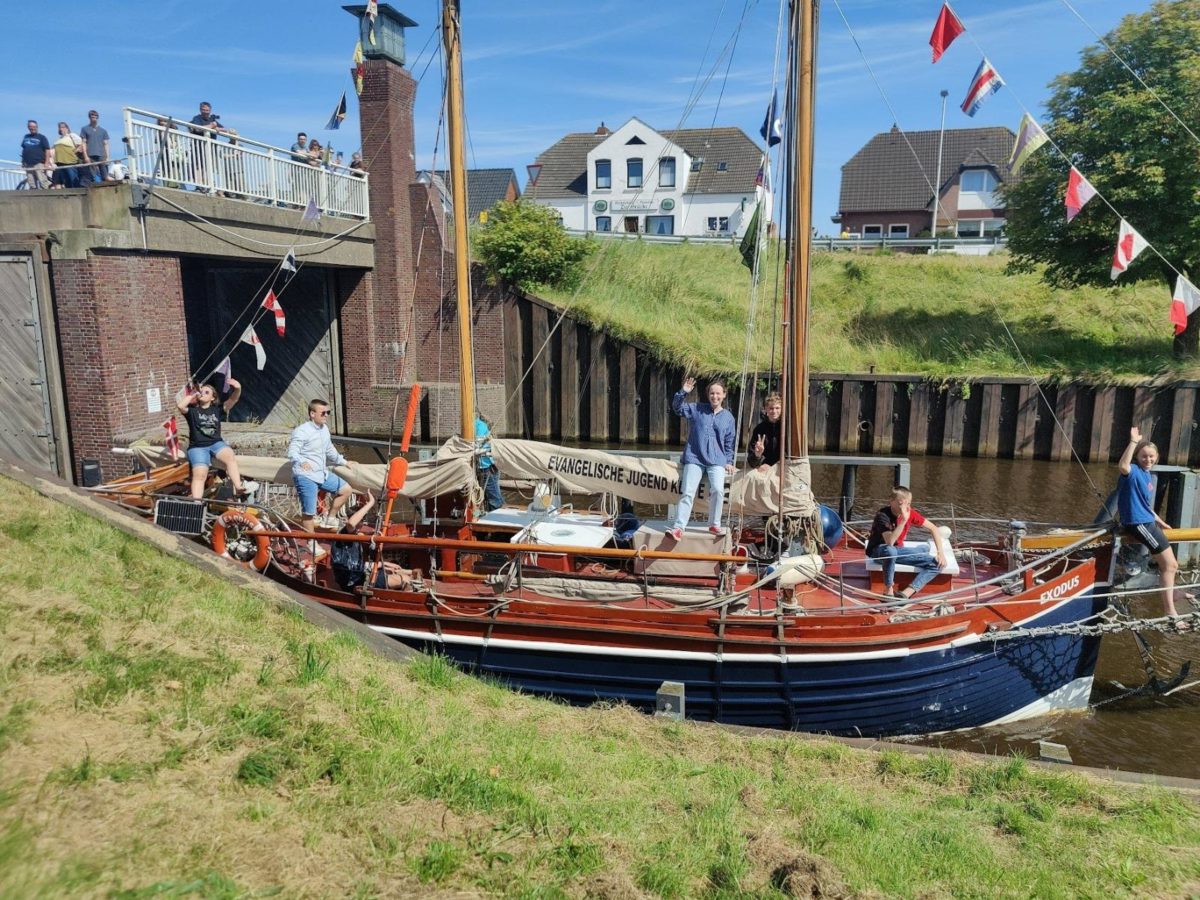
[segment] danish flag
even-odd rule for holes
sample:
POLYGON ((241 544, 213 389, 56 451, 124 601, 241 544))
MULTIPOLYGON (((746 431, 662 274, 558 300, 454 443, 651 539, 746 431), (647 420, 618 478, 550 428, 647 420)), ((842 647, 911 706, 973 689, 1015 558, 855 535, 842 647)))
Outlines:
POLYGON ((276 330, 279 337, 284 337, 285 333, 285 314, 280 304, 273 291, 269 290, 262 304, 263 308, 274 312, 276 330))
POLYGON ((1114 254, 1110 277, 1114 281, 1125 272, 1128 266, 1148 245, 1147 241, 1122 218, 1120 227, 1117 245, 1114 254))

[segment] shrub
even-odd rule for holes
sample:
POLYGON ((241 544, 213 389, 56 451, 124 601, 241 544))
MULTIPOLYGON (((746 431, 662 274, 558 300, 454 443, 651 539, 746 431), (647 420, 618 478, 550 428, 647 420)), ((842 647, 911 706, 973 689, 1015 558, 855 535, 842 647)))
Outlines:
POLYGON ((475 244, 477 255, 486 267, 493 282, 500 280, 527 292, 540 284, 569 289, 578 284, 582 273, 580 264, 595 247, 592 243, 568 235, 551 209, 535 204, 519 200, 499 202, 489 213, 487 222, 478 233, 475 244))

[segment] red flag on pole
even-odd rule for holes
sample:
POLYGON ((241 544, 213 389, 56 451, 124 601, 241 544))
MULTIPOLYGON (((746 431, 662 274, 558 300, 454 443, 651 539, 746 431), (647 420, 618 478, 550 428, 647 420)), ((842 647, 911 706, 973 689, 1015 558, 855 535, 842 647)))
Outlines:
POLYGON ((284 337, 285 333, 285 314, 274 293, 273 290, 269 290, 262 304, 263 308, 272 311, 274 314, 277 333, 280 338, 284 337))
POLYGON ((179 443, 178 432, 176 417, 173 414, 169 419, 164 422, 162 426, 165 432, 165 447, 172 460, 177 459, 181 452, 179 443))
POLYGON ((965 31, 964 26, 950 8, 948 3, 944 3, 942 7, 929 40, 932 51, 932 62, 936 63, 954 40, 965 31))
POLYGON ((1120 227, 1117 245, 1114 254, 1110 278, 1115 280, 1126 271, 1128 266, 1148 245, 1147 241, 1122 218, 1120 227))
POLYGON ((1173 293, 1170 314, 1170 321, 1174 323, 1176 335, 1181 334, 1186 328, 1189 315, 1200 307, 1200 291, 1187 279, 1183 275, 1179 275, 1173 293))
POLYGON ((1065 197, 1066 217, 1068 223, 1076 217, 1084 205, 1096 195, 1097 191, 1073 165, 1070 170, 1067 189, 1065 197))

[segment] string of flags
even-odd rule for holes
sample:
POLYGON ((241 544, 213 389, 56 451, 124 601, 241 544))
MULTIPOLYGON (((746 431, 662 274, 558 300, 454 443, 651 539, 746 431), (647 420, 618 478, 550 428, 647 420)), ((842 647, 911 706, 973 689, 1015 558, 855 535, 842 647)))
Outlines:
MULTIPOLYGON (((1066 157, 1027 110, 1022 117, 1009 161, 1010 170, 1014 176, 1039 148, 1048 143, 1066 157)), ((1006 84, 996 69, 984 55, 972 79, 961 107, 964 113, 973 117, 985 100, 1006 84)), ((1120 223, 1110 274, 1111 280, 1116 281, 1145 249, 1152 248, 1150 243, 1122 217, 1120 223)), ((932 51, 932 62, 937 63, 955 39, 967 30, 947 2, 943 2, 929 40, 932 51)), ((1186 329, 1188 315, 1200 308, 1200 291, 1180 272, 1173 292, 1170 317, 1177 335, 1186 329)), ((1100 193, 1077 168, 1071 165, 1064 197, 1067 223, 1071 222, 1088 202, 1100 193)))
POLYGON ((277 334, 282 339, 285 335, 285 331, 286 321, 284 312, 273 290, 268 290, 262 304, 263 308, 273 312, 277 334))

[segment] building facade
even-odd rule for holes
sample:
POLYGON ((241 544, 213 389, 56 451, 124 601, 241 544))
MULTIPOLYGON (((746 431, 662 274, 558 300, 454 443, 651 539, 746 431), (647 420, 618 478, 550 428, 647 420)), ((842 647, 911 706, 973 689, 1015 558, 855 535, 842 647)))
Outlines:
POLYGON ((772 204, 766 174, 760 175, 764 151, 738 128, 683 129, 659 132, 634 117, 613 132, 602 125, 593 133, 570 133, 537 157, 538 177, 526 187, 526 199, 555 209, 567 229, 582 232, 613 232, 665 235, 735 237, 743 234, 757 203, 772 204))
POLYGON ((930 235, 934 225, 935 193, 930 186, 936 184, 936 230, 938 234, 952 233, 959 238, 1002 236, 1007 213, 998 189, 1012 178, 1007 163, 1016 136, 1006 127, 951 129, 901 133, 895 126, 888 132, 877 134, 843 166, 838 216, 833 217, 843 235, 877 238, 904 238, 930 235), (939 143, 941 147, 941 169, 938 173, 939 143))

